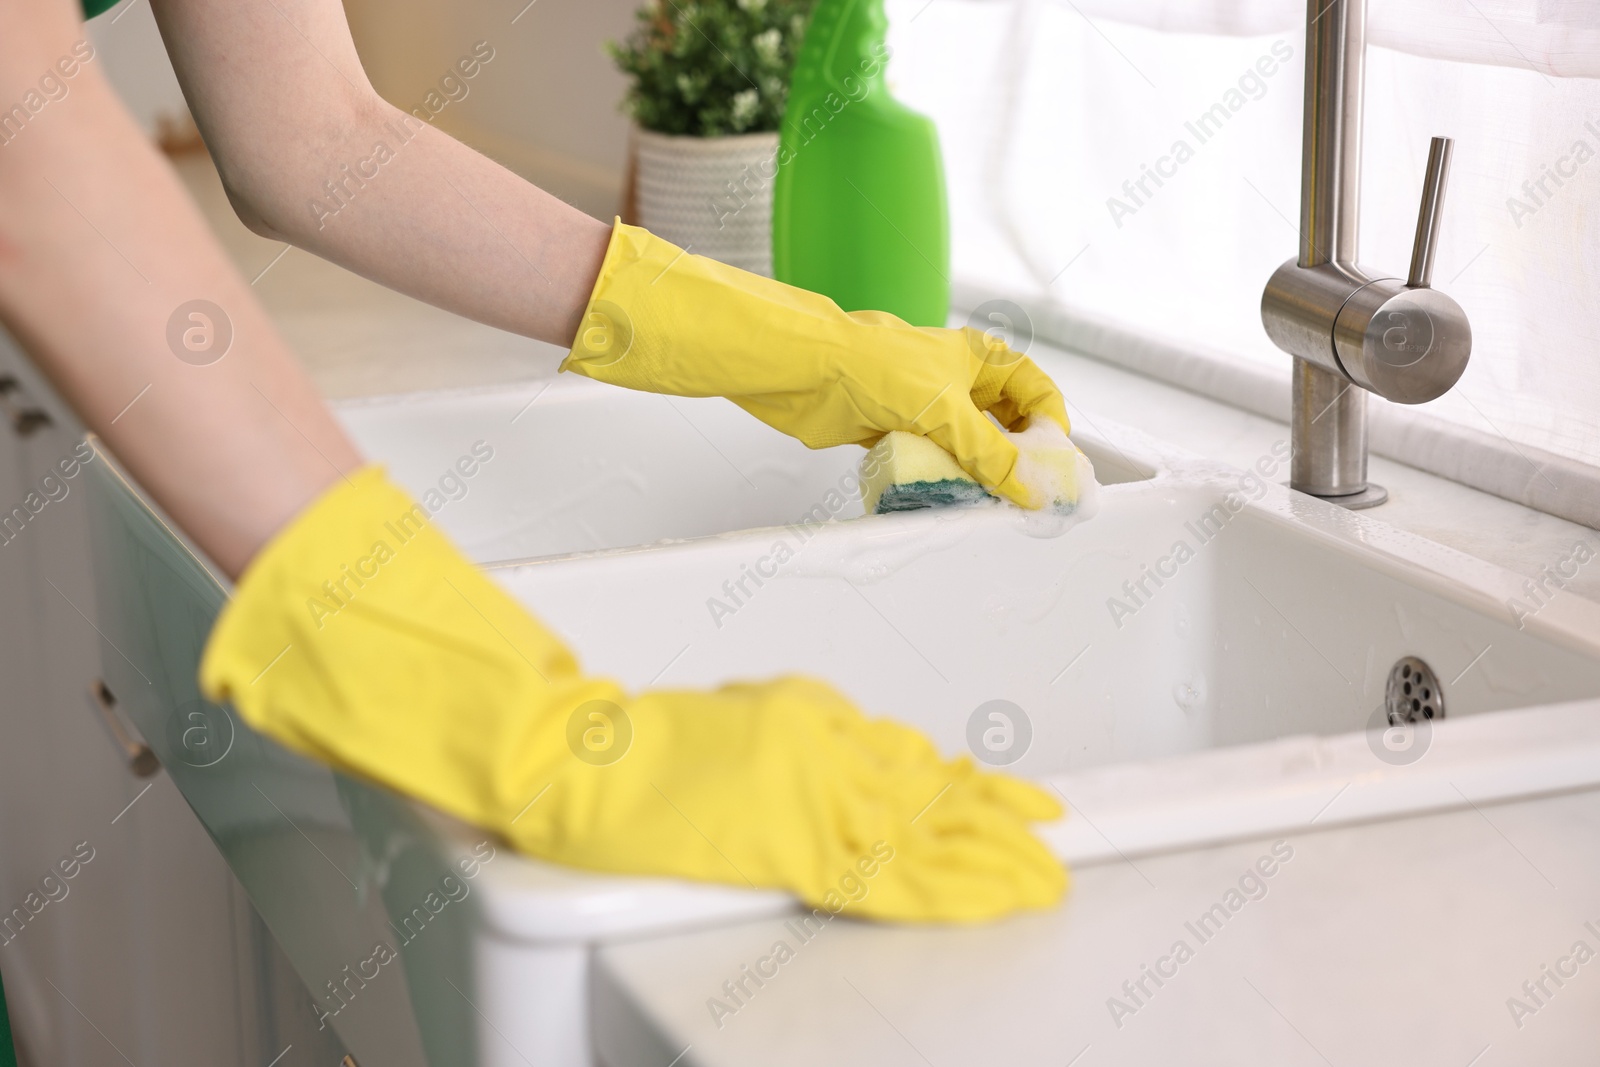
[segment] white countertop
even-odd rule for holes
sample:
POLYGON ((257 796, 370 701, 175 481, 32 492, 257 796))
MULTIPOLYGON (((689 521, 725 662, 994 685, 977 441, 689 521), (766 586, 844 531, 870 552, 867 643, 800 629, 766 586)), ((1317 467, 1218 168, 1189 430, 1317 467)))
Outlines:
POLYGON ((1010 1067, 1380 1065, 1467 1067, 1591 1065, 1600 1028, 1600 958, 1562 964, 1580 940, 1600 954, 1600 792, 1586 792, 1362 826, 1283 835, 1268 876, 1229 899, 1244 873, 1273 852, 1274 839, 1081 868, 1066 904, 1055 911, 972 928, 915 928, 832 920, 806 943, 780 918, 602 949, 596 1024, 612 1067, 663 1066, 690 1046, 679 1067, 995 1064, 1010 1067), (783 939, 794 955, 739 1005, 722 986, 768 956, 783 939), (1521 988, 1546 965, 1576 972, 1536 1005, 1521 988), (1198 932, 1191 927, 1218 903, 1237 908, 1198 932), (1148 964, 1169 976, 1127 992, 1148 964), (1193 958, 1165 960, 1183 940, 1193 958), (1535 1010, 1512 1017, 1513 996, 1535 1010), (737 1010, 713 1014, 712 997, 737 1010))

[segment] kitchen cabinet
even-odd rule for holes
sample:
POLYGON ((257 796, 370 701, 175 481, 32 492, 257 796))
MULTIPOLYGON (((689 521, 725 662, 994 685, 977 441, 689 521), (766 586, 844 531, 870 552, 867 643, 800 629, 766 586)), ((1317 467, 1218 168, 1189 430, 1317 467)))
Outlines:
MULTIPOLYGON (((292 1043, 300 1049, 294 1063, 335 1065, 342 1055, 326 1030, 317 1035, 310 997, 298 983, 199 820, 148 751, 135 760, 141 739, 116 706, 117 694, 100 686, 105 658, 123 655, 97 631, 88 537, 84 428, 7 338, 0 334, 0 604, 0 910, 0 962, 17 1041, 25 1062, 93 1067, 164 1063, 238 1064, 262 1067, 292 1043)), ((134 662, 122 677, 143 677, 134 662)))

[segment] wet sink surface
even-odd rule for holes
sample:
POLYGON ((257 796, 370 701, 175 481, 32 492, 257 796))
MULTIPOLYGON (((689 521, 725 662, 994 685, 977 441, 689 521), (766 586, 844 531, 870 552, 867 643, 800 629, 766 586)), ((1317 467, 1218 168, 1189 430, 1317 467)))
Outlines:
MULTIPOLYGON (((510 388, 390 397, 338 405, 338 416, 367 455, 386 464, 397 481, 437 509, 437 519, 472 558, 481 562, 555 556, 801 522, 854 518, 862 513, 853 478, 864 450, 852 445, 815 451, 755 420, 726 400, 673 398, 616 389, 565 375, 550 382, 510 388)), ((1080 441, 1105 482, 1138 480, 1154 473, 1097 440, 1080 441)))
POLYGON ((1279 487, 1286 457, 1270 456, 1248 473, 1209 463, 1117 426, 1076 436, 1105 484, 1098 516, 1056 537, 1040 537, 1006 508, 861 517, 854 479, 859 447, 811 451, 720 400, 688 400, 624 391, 565 377, 515 388, 398 397, 342 406, 341 417, 365 449, 435 509, 435 519, 531 609, 571 641, 587 665, 632 685, 702 685, 801 670, 831 680, 872 711, 921 725, 950 752, 967 751, 969 717, 991 700, 1015 706, 1031 734, 1010 768, 1033 775, 1279 737, 1362 729, 1382 699, 1390 667, 1404 655, 1422 656, 1445 681, 1450 716, 1600 696, 1600 628, 1582 603, 1555 603, 1534 619, 1518 619, 1505 605, 1519 590, 1501 570, 1279 487))

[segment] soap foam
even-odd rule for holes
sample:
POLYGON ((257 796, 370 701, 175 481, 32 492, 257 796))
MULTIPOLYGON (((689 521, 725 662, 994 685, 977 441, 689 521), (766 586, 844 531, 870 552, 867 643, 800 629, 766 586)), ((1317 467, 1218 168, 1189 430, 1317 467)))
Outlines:
MULTIPOLYGON (((1013 512, 1015 526, 1029 537, 1051 538, 1060 536, 1076 525, 1094 517, 1100 508, 1099 487, 1091 461, 1074 447, 1077 496, 1076 504, 1063 506, 1051 504, 1037 510, 1020 508, 1008 502, 996 502, 1013 512)), ((1027 451, 1018 454, 1017 478, 1035 494, 1047 495, 1058 476, 1053 470, 1029 470, 1028 466, 1041 467, 1028 459, 1027 451)), ((1050 427, 1060 439, 1065 439, 1059 428, 1052 423, 1050 427)))
POLYGON ((1026 429, 1007 435, 1019 451, 1013 475, 1038 498, 1046 501, 1046 508, 1072 509, 1078 496, 1077 475, 1082 473, 1082 466, 1071 468, 1065 467, 1063 461, 1067 456, 1082 457, 1060 425, 1048 419, 1035 419, 1026 429))
POLYGON ((1097 514, 1099 488, 1091 461, 1079 451, 1059 425, 1048 419, 1038 419, 1022 431, 1007 435, 1019 450, 1013 475, 1035 498, 1048 502, 1039 509, 1023 509, 987 494, 961 470, 950 455, 926 439, 904 434, 889 434, 863 461, 862 498, 876 498, 878 513, 925 509, 954 512, 1001 508, 1010 510, 1015 528, 1029 537, 1053 538, 1097 514), (898 489, 904 500, 900 505, 884 506, 898 489), (865 473, 869 467, 876 472, 875 478, 865 473))

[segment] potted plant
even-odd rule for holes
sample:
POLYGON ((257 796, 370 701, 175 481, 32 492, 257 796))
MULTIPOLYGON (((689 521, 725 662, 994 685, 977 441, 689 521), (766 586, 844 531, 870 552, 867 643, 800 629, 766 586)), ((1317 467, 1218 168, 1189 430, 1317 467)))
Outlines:
POLYGON ((638 11, 636 30, 626 41, 606 46, 619 68, 633 79, 622 106, 634 121, 630 199, 634 221, 676 244, 742 268, 771 275, 771 192, 777 168, 778 128, 785 109, 791 71, 813 0, 654 0, 638 11))

